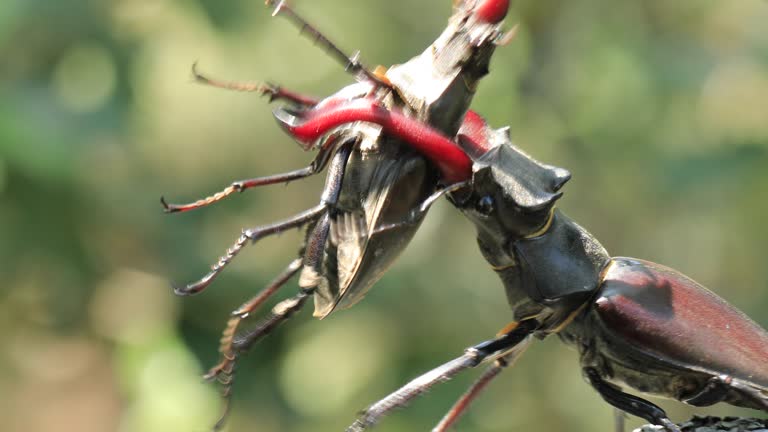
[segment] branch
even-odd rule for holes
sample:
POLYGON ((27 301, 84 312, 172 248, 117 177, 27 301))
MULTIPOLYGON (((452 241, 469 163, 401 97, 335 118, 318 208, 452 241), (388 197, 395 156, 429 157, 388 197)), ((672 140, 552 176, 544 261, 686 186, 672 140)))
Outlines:
MULTIPOLYGON (((677 424, 683 432, 755 432, 768 430, 768 419, 747 418, 737 417, 726 417, 722 418, 710 416, 703 417, 699 416, 694 416, 691 420, 677 424)), ((634 432, 658 432, 664 430, 657 426, 645 425, 635 430, 634 432)))

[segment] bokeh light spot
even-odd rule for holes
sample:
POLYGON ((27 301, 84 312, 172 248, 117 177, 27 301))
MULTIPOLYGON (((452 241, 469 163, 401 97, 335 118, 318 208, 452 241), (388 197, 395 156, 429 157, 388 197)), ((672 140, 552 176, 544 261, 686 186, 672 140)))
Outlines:
POLYGON ((6 186, 7 182, 7 171, 6 164, 4 160, 5 159, 0 158, 0 194, 2 194, 6 186))
POLYGON ((387 353, 391 351, 390 337, 384 323, 377 319, 369 317, 355 321, 338 319, 326 321, 320 325, 316 322, 312 322, 305 335, 291 344, 291 349, 282 365, 280 373, 280 383, 283 393, 293 409, 308 416, 319 417, 333 415, 337 412, 355 404, 353 398, 355 394, 366 388, 374 379, 379 379, 385 371, 387 353))
POLYGON ((768 82, 767 69, 750 60, 744 59, 725 63, 715 68, 708 78, 702 91, 699 106, 699 118, 702 126, 718 136, 725 138, 764 140, 768 135, 768 82))
POLYGON ((137 350, 128 349, 124 352, 126 360, 133 356, 129 381, 136 384, 134 402, 127 411, 119 428, 120 432, 161 432, 172 430, 203 431, 216 419, 219 408, 219 399, 214 387, 205 385, 200 379, 200 369, 192 354, 183 347, 176 338, 158 339, 151 344, 137 350))
POLYGON ((97 332, 121 342, 137 344, 156 337, 172 327, 176 314, 176 304, 173 300, 165 280, 139 271, 123 269, 117 271, 100 284, 90 306, 91 321, 97 332))
POLYGON ((55 68, 52 83, 53 89, 59 102, 67 109, 79 113, 86 113, 96 111, 107 103, 115 90, 116 80, 116 68, 110 52, 104 47, 94 43, 85 42, 75 46, 65 53, 55 68))

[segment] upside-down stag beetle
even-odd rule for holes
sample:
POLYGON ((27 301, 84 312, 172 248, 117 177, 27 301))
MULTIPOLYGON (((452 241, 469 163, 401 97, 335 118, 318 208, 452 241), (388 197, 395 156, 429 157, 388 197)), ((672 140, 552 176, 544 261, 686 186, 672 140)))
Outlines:
POLYGON ((223 378, 227 396, 236 357, 299 309, 308 297, 315 296, 315 315, 323 318, 338 307, 352 306, 378 280, 409 241, 432 203, 443 194, 475 225, 481 253, 502 280, 514 320, 494 338, 466 349, 463 355, 419 377, 369 407, 347 430, 357 432, 375 424, 380 418, 455 375, 488 359, 490 366, 433 430, 447 431, 489 381, 526 349, 532 340, 554 334, 579 350, 584 377, 610 405, 674 432, 680 430, 659 406, 623 391, 624 387, 701 406, 722 402, 768 412, 768 332, 712 292, 672 269, 639 259, 611 257, 593 236, 555 207, 570 174, 565 170, 538 162, 512 144, 507 128, 492 130, 479 114, 468 110, 477 82, 485 75, 494 47, 511 39, 499 29, 509 7, 509 0, 457 0, 447 29, 422 55, 386 71, 369 71, 354 57, 347 56, 282 2, 274 6, 275 13, 284 12, 345 63, 360 81, 319 102, 277 87, 218 82, 197 74, 198 79, 217 86, 258 91, 290 103, 274 112, 284 130, 306 148, 318 148, 319 154, 310 167, 287 174, 237 182, 220 193, 189 205, 166 205, 169 212, 196 208, 251 187, 294 180, 320 171, 331 160, 326 185, 318 206, 284 222, 246 231, 203 280, 176 290, 181 294, 193 294, 203 289, 246 243, 291 227, 308 226, 306 241, 299 257, 268 288, 234 312, 221 343, 222 360, 208 375, 223 378), (235 338, 239 322, 302 268, 299 295, 277 304, 271 315, 253 330, 235 338))
MULTIPOLYGON (((191 284, 174 287, 178 295, 195 295, 206 289, 225 267, 248 243, 292 228, 305 227, 305 242, 296 259, 267 287, 232 313, 220 344, 221 361, 205 375, 223 383, 225 397, 229 397, 237 357, 303 307, 308 298, 314 297, 316 317, 322 318, 337 310, 353 306, 384 273, 406 246, 418 228, 428 207, 441 196, 466 184, 464 180, 471 171, 471 162, 449 137, 455 135, 462 123, 478 82, 488 72, 488 63, 497 43, 504 40, 498 24, 504 16, 493 8, 459 2, 447 29, 424 54, 404 64, 373 71, 366 69, 355 56, 348 56, 305 21, 285 2, 266 1, 267 5, 293 21, 343 63, 360 81, 321 101, 272 85, 224 82, 207 77, 193 68, 194 78, 205 84, 242 91, 256 91, 288 103, 273 112, 278 122, 304 149, 316 149, 319 153, 308 167, 286 173, 234 182, 221 192, 189 204, 163 204, 167 212, 180 212, 200 208, 247 189, 305 178, 328 168, 326 182, 319 204, 286 220, 246 230, 203 278, 191 284), (242 322, 299 271, 300 293, 274 306, 270 317, 250 331, 238 332, 242 322)), ((224 416, 215 427, 222 426, 224 416)))

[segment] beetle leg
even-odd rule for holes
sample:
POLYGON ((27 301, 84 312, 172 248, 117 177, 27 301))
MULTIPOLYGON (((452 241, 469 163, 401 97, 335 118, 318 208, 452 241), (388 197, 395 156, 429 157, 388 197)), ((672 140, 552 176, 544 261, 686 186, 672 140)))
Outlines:
POLYGON ((241 336, 236 337, 233 342, 233 351, 238 355, 246 351, 258 341, 269 334, 280 324, 288 319, 294 314, 303 308, 306 301, 313 293, 315 289, 302 290, 295 296, 280 302, 272 309, 271 315, 266 318, 258 325, 253 329, 241 336))
POLYGON ((209 371, 204 378, 209 379, 217 377, 222 386, 222 396, 225 400, 225 408, 220 418, 214 426, 214 430, 218 430, 224 423, 228 414, 236 364, 239 357, 250 349, 252 345, 269 334, 282 323, 287 320, 302 308, 307 298, 314 293, 329 231, 329 216, 327 211, 314 227, 307 240, 304 258, 295 259, 278 278, 258 295, 235 311, 226 328, 222 338, 220 351, 223 357, 220 363, 209 371), (246 318, 249 314, 303 267, 304 269, 300 283, 302 290, 298 295, 292 298, 281 302, 273 308, 271 316, 265 319, 256 327, 244 335, 235 335, 241 321, 246 318), (305 275, 308 271, 313 276, 307 279, 305 275))
MULTIPOLYGON (((228 404, 234 377, 234 369, 239 356, 249 350, 251 346, 264 337, 302 308, 307 297, 314 294, 317 278, 311 279, 308 287, 304 272, 300 282, 301 292, 293 298, 281 302, 273 308, 271 316, 263 320, 257 327, 243 335, 236 335, 237 328, 242 320, 246 318, 249 314, 303 267, 305 274, 309 268, 310 273, 317 275, 324 253, 324 246, 328 236, 329 228, 329 218, 327 212, 315 226, 308 238, 304 258, 295 259, 278 278, 258 295, 235 311, 226 328, 222 340, 220 351, 223 357, 221 362, 206 375, 207 380, 216 376, 223 386, 222 395, 228 404)), ((218 426, 222 425, 227 413, 227 409, 217 423, 218 426)))
POLYGON ((328 163, 330 156, 335 148, 331 143, 336 137, 329 137, 320 147, 317 155, 309 166, 296 170, 284 173, 244 180, 235 181, 229 186, 223 190, 207 197, 188 204, 168 204, 162 196, 161 202, 166 213, 171 213, 188 211, 209 205, 219 201, 227 197, 236 192, 242 192, 250 188, 281 183, 287 183, 291 181, 302 179, 316 174, 322 171, 328 163))
POLYGON ((219 351, 222 357, 219 363, 213 367, 204 375, 204 379, 209 380, 213 379, 222 375, 226 376, 227 372, 234 363, 235 358, 235 354, 232 346, 235 335, 240 324, 246 318, 277 291, 302 268, 303 258, 297 258, 290 263, 280 274, 255 296, 233 311, 225 329, 222 334, 219 351))
POLYGON ((197 281, 183 286, 174 285, 174 292, 178 295, 191 295, 196 294, 204 290, 220 273, 225 267, 244 247, 248 241, 255 242, 262 238, 285 231, 292 228, 296 228, 304 225, 318 218, 327 211, 327 206, 323 203, 298 214, 288 219, 275 223, 245 230, 231 247, 227 249, 226 254, 220 257, 207 274, 197 281))
POLYGON ((618 408, 614 407, 613 409, 614 425, 614 432, 625 432, 625 425, 626 413, 618 408))
POLYGON ((479 394, 504 368, 508 366, 507 356, 503 356, 495 360, 493 364, 486 369, 483 373, 461 397, 452 407, 449 411, 431 432, 445 432, 455 423, 479 394))
POLYGON ((199 72, 197 68, 197 63, 193 63, 192 68, 192 73, 196 82, 218 88, 243 92, 256 92, 269 97, 269 103, 278 100, 285 100, 302 107, 308 108, 317 104, 318 100, 312 97, 299 94, 270 83, 253 82, 243 83, 245 82, 222 81, 208 76, 199 72))
POLYGON ((314 43, 320 45, 333 57, 342 63, 347 71, 354 75, 358 75, 362 76, 381 87, 391 88, 391 84, 381 79, 374 73, 368 70, 359 60, 359 51, 351 56, 345 53, 335 44, 331 41, 318 30, 299 15, 287 4, 285 0, 266 0, 265 4, 269 7, 274 8, 273 16, 283 14, 300 28, 300 33, 305 33, 312 39, 314 43))
POLYGON ((340 192, 347 161, 353 145, 356 143, 357 138, 350 138, 343 142, 334 156, 329 168, 325 186, 322 193, 320 204, 310 209, 300 213, 286 220, 271 224, 245 230, 232 246, 228 248, 225 255, 221 256, 206 275, 197 281, 184 286, 174 286, 174 292, 178 295, 191 295, 196 294, 204 290, 245 246, 249 240, 253 243, 265 237, 293 228, 299 227, 326 215, 329 208, 337 202, 340 192))
POLYGON ((282 323, 286 321, 302 308, 307 298, 313 294, 318 280, 317 276, 324 254, 324 247, 328 237, 329 227, 329 217, 327 211, 314 227, 307 240, 304 258, 295 259, 278 278, 258 295, 235 311, 226 328, 222 339, 220 351, 223 357, 220 363, 209 371, 204 378, 210 379, 216 376, 223 387, 221 394, 225 401, 225 409, 212 430, 218 430, 224 423, 228 414, 236 364, 239 357, 246 352, 258 341, 269 334, 282 323), (300 281, 301 291, 297 296, 281 302, 274 307, 270 316, 265 319, 253 329, 242 335, 235 335, 241 321, 303 267, 305 269, 300 281), (310 279, 308 288, 305 273, 308 271, 316 277, 310 279))
POLYGON ((411 211, 405 220, 395 223, 383 225, 377 228, 373 231, 372 235, 391 230, 400 228, 404 226, 414 224, 419 222, 430 208, 432 204, 447 193, 454 192, 470 184, 470 181, 463 181, 449 185, 434 192, 428 197, 416 208, 411 211))
MULTIPOLYGON (((272 310, 271 316, 265 319, 255 328, 244 335, 236 337, 232 345, 232 353, 236 356, 246 351, 259 340, 266 336, 280 324, 285 321, 302 308, 306 299, 314 293, 316 286, 303 286, 300 280, 301 292, 294 297, 278 303, 272 310)), ((324 254, 324 246, 328 236, 329 226, 329 218, 327 212, 314 227, 308 239, 303 264, 304 270, 310 269, 314 271, 318 269, 324 254)), ((302 279, 306 278, 303 273, 302 279)))
MULTIPOLYGON (((236 367, 239 356, 250 348, 256 342, 268 334, 281 323, 289 318, 302 308, 307 298, 312 295, 312 290, 302 290, 299 294, 289 299, 281 301, 272 310, 272 314, 243 336, 230 337, 230 357, 226 357, 226 364, 221 370, 215 371, 222 386, 222 397, 224 401, 224 409, 220 417, 211 429, 217 432, 223 426, 228 416, 231 402, 231 392, 234 381, 236 367)), ((299 269, 295 269, 291 275, 295 273, 299 269)), ((210 378, 208 373, 205 378, 210 378)))
POLYGON ((680 428, 670 420, 664 410, 652 403, 641 398, 623 392, 613 385, 603 380, 599 373, 595 368, 588 367, 583 369, 583 373, 589 382, 607 403, 621 410, 644 419, 653 424, 664 427, 669 432, 680 432, 680 428))
MULTIPOLYGON (((411 401, 432 388, 436 384, 447 381, 463 370, 475 367, 484 360, 494 355, 504 354, 516 348, 521 344, 527 345, 529 337, 539 325, 536 320, 525 320, 508 332, 488 341, 483 342, 467 349, 463 355, 440 366, 418 377, 394 392, 369 407, 358 418, 347 430, 347 432, 358 432, 376 424, 382 417, 394 410, 405 406, 411 401)), ((516 349, 516 354, 523 351, 516 349)))
MULTIPOLYGON (((466 410, 469 406, 494 378, 500 374, 503 369, 513 364, 516 360, 529 346, 530 339, 526 339, 525 343, 520 343, 496 359, 457 401, 431 432, 444 432, 451 428, 466 410)), ((505 327, 499 334, 500 336, 513 330, 519 326, 520 322, 513 322, 505 327)))
POLYGON ((728 395, 734 389, 768 410, 768 397, 762 392, 744 382, 729 375, 724 374, 710 378, 706 385, 696 394, 684 400, 687 403, 696 406, 708 406, 723 401, 728 395))

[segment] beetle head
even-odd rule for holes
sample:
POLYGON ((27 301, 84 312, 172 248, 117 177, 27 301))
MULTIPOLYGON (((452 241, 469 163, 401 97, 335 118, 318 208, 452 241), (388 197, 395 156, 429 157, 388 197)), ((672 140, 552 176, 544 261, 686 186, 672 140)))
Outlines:
POLYGON ((506 15, 509 4, 509 0, 463 0, 454 3, 454 12, 447 27, 434 43, 420 55, 403 64, 391 67, 386 73, 386 77, 396 89, 399 95, 414 112, 414 117, 433 126, 449 136, 453 136, 457 131, 473 97, 479 80, 488 73, 488 66, 497 42, 502 35, 501 22, 506 15))
POLYGON ((474 161, 472 186, 461 193, 453 194, 452 198, 454 202, 474 223, 479 229, 493 235, 521 238, 531 235, 547 222, 550 213, 556 202, 562 195, 561 188, 570 178, 570 174, 567 170, 538 162, 508 142, 492 148, 474 161))
POLYGON ((473 112, 468 112, 457 135, 457 144, 473 161, 473 176, 471 188, 452 195, 452 199, 475 224, 479 229, 503 236, 509 234, 519 237, 527 236, 534 232, 545 222, 556 201, 562 195, 561 188, 570 178, 570 174, 567 170, 538 162, 512 144, 508 128, 493 129, 480 116, 473 112))

